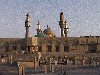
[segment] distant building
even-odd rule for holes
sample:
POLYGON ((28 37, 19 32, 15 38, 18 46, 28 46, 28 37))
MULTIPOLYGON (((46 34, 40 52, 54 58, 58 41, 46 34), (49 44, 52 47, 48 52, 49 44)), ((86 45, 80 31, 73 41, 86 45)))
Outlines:
POLYGON ((12 61, 26 60, 30 60, 34 58, 32 57, 37 57, 37 61, 39 59, 48 59, 53 58, 51 59, 59 60, 59 62, 66 61, 68 59, 76 60, 80 60, 95 59, 100 60, 100 36, 90 36, 74 37, 69 37, 67 36, 68 30, 69 29, 67 23, 64 18, 64 14, 62 11, 60 14, 60 18, 59 25, 61 29, 61 37, 56 37, 55 33, 47 26, 47 27, 43 32, 41 29, 39 20, 37 26, 38 26, 36 30, 38 34, 33 37, 29 37, 30 20, 30 18, 29 14, 26 15, 26 19, 25 23, 26 31, 25 38, 0 38, 0 52, 1 58, 3 58, 6 56, 2 57, 3 54, 5 54, 9 57, 8 58, 7 60, 11 62, 12 61))

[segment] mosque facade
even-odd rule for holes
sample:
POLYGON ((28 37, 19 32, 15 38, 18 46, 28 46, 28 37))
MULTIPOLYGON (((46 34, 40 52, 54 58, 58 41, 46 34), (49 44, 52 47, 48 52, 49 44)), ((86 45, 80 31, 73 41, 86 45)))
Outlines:
POLYGON ((90 61, 88 60, 100 62, 100 36, 89 36, 73 37, 69 37, 67 36, 68 30, 69 29, 67 23, 64 18, 64 13, 62 12, 61 11, 60 16, 59 24, 61 31, 61 37, 56 37, 55 33, 47 26, 47 28, 43 31, 42 32, 40 25, 41 27, 39 20, 38 22, 36 32, 37 30, 37 34, 33 37, 29 37, 30 19, 30 18, 29 14, 26 15, 26 19, 25 24, 26 31, 25 38, 0 38, 0 50, 1 62, 8 62, 19 61, 23 60, 24 61, 29 60, 33 60, 35 57, 37 61, 44 60, 48 62, 50 59, 55 60, 57 60, 58 63, 63 63, 67 64, 68 60, 72 60, 73 62, 73 64, 75 64, 74 61, 77 60, 81 61, 85 60, 90 61))

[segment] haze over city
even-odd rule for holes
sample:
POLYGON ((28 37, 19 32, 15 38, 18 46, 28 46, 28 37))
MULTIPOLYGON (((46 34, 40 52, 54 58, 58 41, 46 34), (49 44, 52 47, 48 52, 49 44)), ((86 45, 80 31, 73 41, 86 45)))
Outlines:
POLYGON ((42 30, 46 29, 47 25, 48 25, 58 38, 60 36, 60 32, 59 19, 59 15, 62 10, 64 13, 65 20, 67 20, 69 29, 68 34, 68 36, 90 36, 88 35, 96 36, 100 36, 100 31, 99 33, 100 25, 100 0, 0 0, 0 37, 16 37, 16 38, 20 37, 24 37, 25 35, 25 24, 26 14, 28 13, 30 14, 31 22, 30 32, 30 36, 34 36, 36 34, 37 24, 38 20, 40 20, 41 28, 42 30))

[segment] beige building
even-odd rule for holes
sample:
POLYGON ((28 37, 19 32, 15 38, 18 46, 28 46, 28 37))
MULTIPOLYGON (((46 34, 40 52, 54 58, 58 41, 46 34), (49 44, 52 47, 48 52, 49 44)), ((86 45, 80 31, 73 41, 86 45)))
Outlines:
POLYGON ((4 58, 6 58, 5 61, 11 61, 9 62, 24 60, 34 60, 35 56, 37 59, 37 61, 41 60, 45 60, 49 61, 51 57, 53 60, 57 60, 60 64, 60 62, 65 62, 67 60, 73 60, 71 61, 78 60, 90 60, 90 59, 94 61, 100 62, 100 36, 90 36, 74 37, 67 37, 67 33, 69 28, 68 29, 67 23, 64 19, 64 15, 62 11, 60 14, 60 19, 59 23, 61 30, 61 37, 56 37, 56 36, 48 26, 47 27, 42 33, 42 31, 40 27, 40 22, 38 21, 37 27, 38 25, 37 31, 37 35, 36 35, 33 37, 29 37, 30 18, 29 14, 26 15, 25 28, 26 26, 26 33, 25 38, 0 38, 0 51, 1 59, 4 58))

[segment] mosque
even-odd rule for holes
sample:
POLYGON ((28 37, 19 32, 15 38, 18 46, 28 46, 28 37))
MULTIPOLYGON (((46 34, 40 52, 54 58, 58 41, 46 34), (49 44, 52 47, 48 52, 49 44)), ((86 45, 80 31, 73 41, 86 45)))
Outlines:
MULTIPOLYGON (((22 61, 33 60, 34 56, 36 59, 36 61, 42 60, 40 61, 43 62, 45 61, 41 61, 44 60, 48 62, 52 57, 52 63, 53 61, 53 60, 57 60, 58 63, 62 63, 67 64, 69 59, 73 61, 73 64, 75 64, 75 60, 83 61, 84 60, 88 60, 92 61, 96 60, 96 62, 100 62, 100 36, 89 36, 73 37, 69 37, 67 36, 68 30, 69 29, 67 23, 64 18, 64 13, 62 12, 61 11, 60 16, 59 24, 61 31, 61 37, 56 37, 55 33, 47 26, 47 27, 43 32, 41 29, 41 25, 39 21, 38 22, 36 32, 37 30, 37 34, 33 37, 30 37, 29 34, 30 22, 30 18, 29 14, 26 15, 26 19, 25 24, 26 31, 25 38, 0 38, 0 53, 1 59, 0 57, 0 62, 5 62, 22 61)), ((81 64, 83 64, 82 62, 81 64)))

